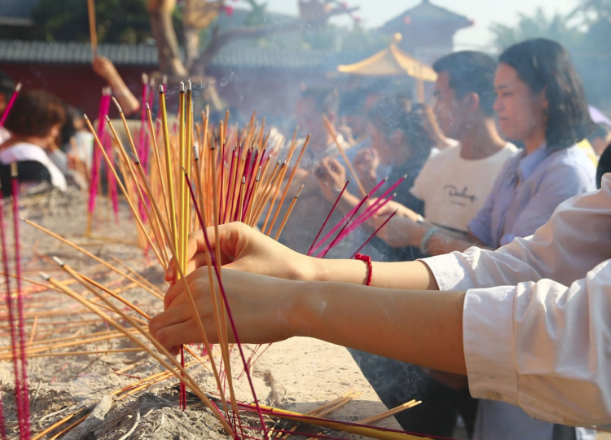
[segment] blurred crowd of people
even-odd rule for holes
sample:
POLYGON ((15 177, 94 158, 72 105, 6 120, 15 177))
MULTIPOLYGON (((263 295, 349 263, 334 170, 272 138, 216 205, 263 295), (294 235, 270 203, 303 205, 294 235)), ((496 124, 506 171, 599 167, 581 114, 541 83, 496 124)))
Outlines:
MULTIPOLYGON (((414 101, 409 94, 384 95, 373 89, 347 91, 340 94, 333 90, 304 90, 293 115, 301 133, 311 135, 309 145, 292 182, 289 196, 305 185, 293 215, 283 231, 281 241, 293 250, 307 254, 331 206, 338 204, 325 232, 358 206, 364 196, 386 179, 364 207, 375 203, 375 197, 403 178, 394 198, 328 255, 348 258, 367 236, 396 212, 394 216, 363 251, 380 261, 410 261, 426 256, 462 251, 474 246, 495 250, 517 238, 529 236, 549 220, 556 207, 573 196, 596 190, 605 171, 611 170, 611 127, 592 122, 581 82, 564 48, 553 41, 539 39, 522 42, 505 50, 497 60, 484 53, 470 51, 456 52, 438 59, 433 67, 437 74, 433 107, 414 101), (356 172, 346 190, 337 198, 351 174, 349 164, 356 172), (331 121, 335 134, 326 126, 324 117, 331 121)), ((530 417, 520 408, 491 400, 471 399, 466 377, 437 372, 357 351, 350 351, 385 404, 391 408, 415 398, 425 403, 396 417, 406 431, 451 437, 460 417, 470 437, 477 439, 593 439, 594 431, 550 424, 530 417)), ((9 164, 18 161, 20 180, 64 189, 71 181, 82 186, 88 183, 74 179, 75 159, 91 166, 92 137, 84 128, 82 113, 42 90, 24 90, 19 94, 0 132, 0 173, 3 188, 8 188, 9 164)), ((131 94, 108 59, 96 59, 94 69, 108 81, 126 113, 138 111, 138 100, 131 94)), ((15 86, 7 77, 0 77, 0 115, 15 86)))

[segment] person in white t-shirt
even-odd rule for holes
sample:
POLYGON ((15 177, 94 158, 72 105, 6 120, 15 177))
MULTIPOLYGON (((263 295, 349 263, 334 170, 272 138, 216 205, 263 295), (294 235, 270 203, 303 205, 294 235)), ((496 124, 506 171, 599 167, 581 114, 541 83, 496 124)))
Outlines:
POLYGON ((463 233, 467 233, 467 224, 483 206, 497 176, 507 160, 518 150, 515 146, 504 141, 499 134, 495 123, 494 100, 494 75, 497 63, 490 57, 482 53, 467 51, 450 54, 438 60, 433 67, 438 74, 434 92, 435 100, 434 110, 441 129, 446 136, 459 141, 459 147, 446 149, 429 158, 411 189, 412 194, 425 202, 425 218, 435 225, 463 233))

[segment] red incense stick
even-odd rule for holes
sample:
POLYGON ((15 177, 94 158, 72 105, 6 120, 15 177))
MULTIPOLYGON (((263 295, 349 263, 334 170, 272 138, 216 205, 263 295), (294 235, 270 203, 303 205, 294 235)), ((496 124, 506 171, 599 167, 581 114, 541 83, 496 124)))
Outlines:
POLYGON ((15 87, 14 91, 5 109, 1 119, 0 120, 0 127, 2 127, 3 126, 10 111, 13 106, 16 99, 21 89, 22 85, 21 83, 18 83, 15 87))
MULTIPOLYGON (((15 378, 15 391, 19 431, 23 433, 23 419, 21 416, 23 409, 21 390, 21 376, 19 372, 19 367, 20 359, 18 355, 18 346, 15 325, 15 321, 12 297, 11 296, 8 258, 7 251, 5 230, 4 211, 3 204, 0 208, 0 239, 3 268, 3 272, 5 277, 6 291, 5 300, 8 313, 8 318, 13 358, 13 363, 15 378)), ((4 417, 2 417, 2 439, 6 440, 6 435, 4 423, 4 417)))
POLYGON ((249 203, 256 179, 256 173, 262 161, 266 151, 265 148, 260 156, 258 148, 255 153, 255 157, 252 165, 247 186, 244 204, 244 209, 242 214, 242 218, 244 218, 246 214, 249 203))
POLYGON ((368 199, 369 195, 366 195, 353 210, 351 215, 340 231, 332 242, 322 251, 317 255, 317 258, 324 258, 332 247, 334 246, 341 237, 345 229, 349 226, 351 222, 367 199, 368 199))
POLYGON ((356 218, 352 223, 345 231, 340 238, 338 242, 344 239, 348 235, 368 220, 391 201, 396 195, 396 192, 394 194, 385 199, 381 199, 382 203, 377 204, 375 208, 367 210, 356 218))
POLYGON ((343 187, 335 201, 331 209, 327 215, 321 227, 307 252, 307 255, 311 255, 312 250, 318 239, 323 231, 325 227, 341 198, 348 186, 352 177, 350 176, 343 187))
MULTIPOLYGON (((363 201, 350 210, 338 224, 328 233, 309 251, 307 255, 311 255, 323 245, 348 219, 353 217, 360 207, 363 201)), ((370 197, 387 181, 387 177, 379 183, 374 187, 366 197, 370 197)))
MULTIPOLYGON (((234 167, 236 158, 236 152, 237 148, 234 148, 232 154, 230 169, 228 179, 228 183, 226 196, 225 201, 225 205, 222 217, 221 218, 223 224, 225 221, 229 207, 229 200, 234 167)), ((225 185, 223 181, 221 181, 221 185, 225 185)))
POLYGON ((382 228, 397 214, 398 210, 397 210, 391 214, 371 235, 353 254, 349 259, 353 259, 355 256, 357 254, 368 244, 371 239, 373 239, 382 228))

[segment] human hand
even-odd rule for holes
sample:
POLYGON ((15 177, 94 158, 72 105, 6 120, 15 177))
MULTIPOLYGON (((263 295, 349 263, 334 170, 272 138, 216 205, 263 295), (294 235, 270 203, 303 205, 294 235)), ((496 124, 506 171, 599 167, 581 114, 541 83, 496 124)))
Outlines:
POLYGON ((336 159, 331 157, 328 157, 323 159, 317 168, 315 174, 319 182, 320 187, 323 194, 328 200, 333 201, 344 186, 347 179, 345 167, 336 159))
POLYGON ((363 180, 367 180, 376 177, 376 171, 380 163, 378 154, 376 149, 370 148, 364 148, 358 152, 353 160, 353 165, 355 170, 359 176, 363 180))
MULTIPOLYGON (((267 275, 272 277, 301 280, 313 277, 313 259, 290 249, 248 226, 242 223, 236 222, 218 226, 218 240, 222 266, 226 268, 267 275)), ((186 274, 190 274, 198 268, 207 265, 207 248, 203 232, 200 230, 190 234, 188 242, 186 274)), ((165 280, 173 283, 176 279, 176 270, 172 259, 165 275, 165 280)), ((215 228, 210 226, 207 230, 212 252, 216 252, 215 228)), ((173 299, 169 292, 165 298, 166 308, 170 305, 173 299)))
MULTIPOLYGON (((297 312, 298 296, 295 289, 301 284, 276 278, 233 270, 222 270, 223 284, 229 306, 241 343, 269 343, 282 340, 298 335, 297 324, 300 320, 297 312)), ((163 312, 152 318, 149 323, 149 332, 166 348, 177 355, 179 345, 203 342, 198 327, 195 314, 183 281, 172 285, 165 296, 173 299, 163 312)), ((207 269, 202 267, 189 274, 186 279, 209 342, 213 344, 219 342, 218 329, 215 319, 207 269)), ((234 334, 228 322, 227 333, 230 342, 235 342, 234 334)))
POLYGON ((376 211, 376 216, 383 221, 386 218, 395 212, 396 212, 396 216, 402 217, 410 220, 413 222, 418 222, 421 216, 412 210, 401 204, 392 200, 385 203, 381 208, 376 211))
POLYGON ((107 81, 111 85, 115 83, 120 76, 115 67, 113 63, 107 58, 100 56, 94 58, 92 65, 94 72, 101 77, 107 81))
MULTIPOLYGON (((386 224, 377 234, 377 236, 386 242, 389 246, 399 248, 413 245, 414 228, 419 226, 417 223, 403 216, 396 215, 386 223, 386 224)), ((382 214, 378 213, 370 218, 369 223, 376 229, 381 226, 396 209, 388 212, 384 206, 382 214)))

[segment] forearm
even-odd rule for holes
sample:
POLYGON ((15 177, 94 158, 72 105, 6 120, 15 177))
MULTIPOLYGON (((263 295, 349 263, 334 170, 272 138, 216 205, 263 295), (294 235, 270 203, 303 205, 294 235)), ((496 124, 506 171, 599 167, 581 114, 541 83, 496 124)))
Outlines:
MULTIPOLYGON (((337 207, 344 213, 347 213, 357 206, 362 200, 352 194, 348 191, 345 191, 338 203, 337 207)), ((361 211, 364 209, 362 207, 361 211)))
MULTIPOLYGON (((419 290, 438 290, 437 282, 427 265, 419 261, 412 262, 372 262, 372 286, 381 288, 419 290)), ((366 279, 368 269, 366 264, 359 260, 343 260, 311 258, 310 264, 311 268, 302 279, 313 281, 324 281, 348 283, 362 285, 366 279)))
POLYGON ((121 79, 119 82, 111 83, 111 87, 114 95, 121 106, 125 114, 129 115, 135 112, 140 108, 140 104, 136 97, 135 97, 121 79))
POLYGON ((337 344, 422 366, 452 373, 466 374, 462 337, 462 316, 464 292, 435 292, 398 290, 349 285, 342 283, 318 283, 300 283, 296 289, 295 311, 289 324, 289 334, 313 337, 337 344))
MULTIPOLYGON (((433 256, 442 255, 454 252, 463 252, 475 245, 481 247, 467 236, 463 236, 446 230, 438 228, 433 234, 429 236, 428 240, 424 245, 428 255, 433 256)), ((411 245, 420 247, 428 231, 434 227, 432 224, 427 223, 413 227, 411 235, 411 245)))

